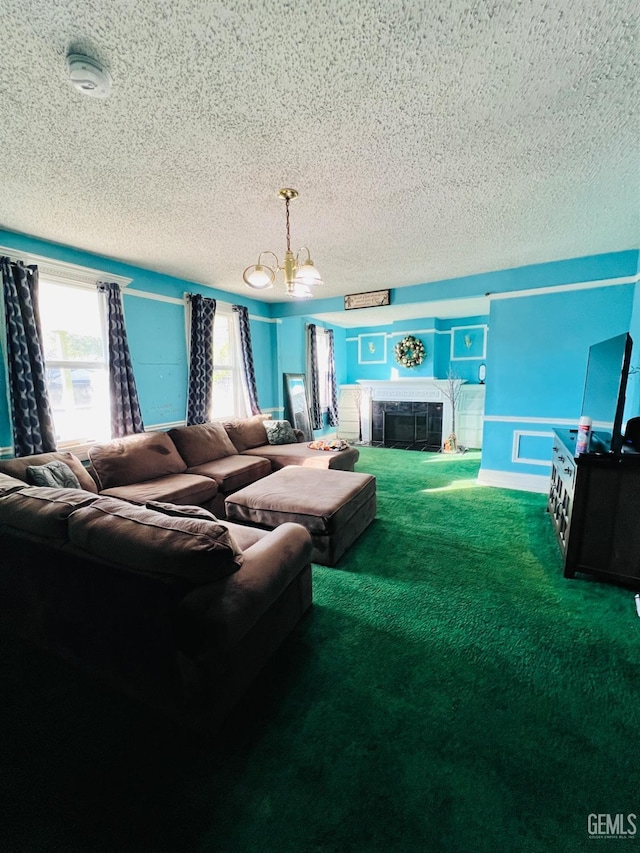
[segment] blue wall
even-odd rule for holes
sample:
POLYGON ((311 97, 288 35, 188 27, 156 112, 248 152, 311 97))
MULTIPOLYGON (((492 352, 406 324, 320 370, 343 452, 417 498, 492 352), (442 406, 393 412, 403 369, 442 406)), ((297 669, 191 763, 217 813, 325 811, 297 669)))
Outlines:
POLYGON ((580 414, 589 347, 594 343, 629 330, 636 287, 633 285, 621 285, 492 301, 490 317, 491 332, 487 351, 487 383, 482 463, 483 470, 549 477, 552 442, 551 429, 555 427, 576 427, 580 414))
MULTIPOLYGON (((487 367, 486 417, 481 475, 497 470, 507 477, 536 474, 541 482, 548 477, 552 426, 574 425, 579 416, 588 348, 593 343, 629 329, 635 342, 632 364, 640 366, 640 287, 632 284, 534 294, 539 289, 626 277, 636 280, 640 254, 635 250, 585 258, 580 258, 400 288, 391 291, 392 306, 490 295, 491 315, 451 320, 423 316, 384 325, 346 328, 334 324, 338 384, 364 379, 425 376, 443 378, 451 365, 467 381, 476 382, 478 366, 484 362, 487 367), (422 339, 428 354, 422 366, 410 370, 395 363, 392 346, 409 333, 422 339)), ((187 372, 183 292, 196 292, 229 303, 245 304, 249 310, 260 404, 264 411, 283 412, 283 373, 305 373, 305 327, 308 322, 326 325, 320 315, 343 310, 342 298, 269 304, 11 232, 0 231, 0 244, 11 248, 14 254, 31 253, 133 279, 123 300, 130 343, 145 424, 168 424, 185 418, 187 372), (177 301, 162 301, 132 294, 131 289, 177 301)), ((0 362, 0 447, 11 445, 4 373, 0 362)), ((640 374, 630 378, 626 416, 640 415, 640 374)))
POLYGON ((399 321, 384 326, 351 328, 346 332, 346 368, 347 382, 353 383, 358 380, 388 380, 394 378, 446 378, 450 367, 461 378, 476 384, 479 365, 486 360, 486 344, 488 336, 488 317, 473 317, 444 320, 430 317, 399 321), (412 335, 422 341, 426 351, 425 358, 421 365, 409 368, 396 362, 394 348, 406 335, 412 335))

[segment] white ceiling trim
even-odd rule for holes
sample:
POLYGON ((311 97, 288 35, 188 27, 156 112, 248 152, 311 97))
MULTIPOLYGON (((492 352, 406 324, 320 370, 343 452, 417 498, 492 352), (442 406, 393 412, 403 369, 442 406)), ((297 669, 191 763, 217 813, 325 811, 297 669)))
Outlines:
POLYGON ((503 299, 523 298, 524 297, 546 295, 552 293, 567 292, 580 290, 623 285, 630 284, 636 284, 640 279, 640 273, 635 275, 608 279, 571 283, 573 284, 553 285, 539 288, 535 288, 518 291, 511 291, 503 293, 487 293, 486 296, 491 301, 503 299))

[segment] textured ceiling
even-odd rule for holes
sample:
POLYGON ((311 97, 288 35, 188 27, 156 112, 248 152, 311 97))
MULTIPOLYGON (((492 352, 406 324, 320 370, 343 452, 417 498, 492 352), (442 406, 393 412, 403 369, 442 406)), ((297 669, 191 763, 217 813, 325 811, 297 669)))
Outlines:
MULTIPOLYGON (((276 197, 279 187, 294 186, 301 194, 291 205, 292 249, 307 244, 326 282, 318 297, 409 285, 520 265, 638 247, 639 241, 638 0, 459 0, 412 2, 345 0, 264 2, 171 0, 1 0, 0 67, 0 226, 232 291, 248 293, 240 273, 265 248, 283 256, 285 204, 276 197), (112 97, 103 101, 78 95, 68 84, 64 57, 70 52, 86 53, 105 63, 113 78, 112 97)), ((262 298, 281 300, 284 290, 279 287, 262 298)))

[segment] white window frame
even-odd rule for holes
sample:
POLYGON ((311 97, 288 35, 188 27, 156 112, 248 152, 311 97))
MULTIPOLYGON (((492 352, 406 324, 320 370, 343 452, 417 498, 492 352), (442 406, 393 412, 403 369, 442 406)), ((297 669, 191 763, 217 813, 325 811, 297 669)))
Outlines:
MULTIPOLYGON (((54 280, 45 273, 39 272, 39 285, 41 290, 49 284, 77 291, 87 291, 95 293, 98 305, 103 354, 100 361, 90 361, 55 359, 45 359, 45 371, 52 369, 85 369, 90 370, 103 369, 107 377, 107 388, 109 367, 108 352, 108 338, 107 315, 105 301, 97 290, 96 285, 92 286, 74 281, 54 280)), ((109 440, 109 436, 99 436, 83 443, 73 439, 60 439, 57 444, 59 450, 71 451, 86 458, 88 449, 98 441, 109 440)))
POLYGON ((248 394, 242 361, 238 315, 229 304, 218 302, 214 318, 214 335, 216 319, 223 317, 229 321, 230 339, 230 358, 231 364, 221 364, 214 362, 212 367, 213 371, 220 370, 229 370, 231 374, 234 397, 236 404, 236 411, 229 415, 212 416, 212 420, 223 420, 229 417, 245 417, 250 414, 248 402, 248 394))

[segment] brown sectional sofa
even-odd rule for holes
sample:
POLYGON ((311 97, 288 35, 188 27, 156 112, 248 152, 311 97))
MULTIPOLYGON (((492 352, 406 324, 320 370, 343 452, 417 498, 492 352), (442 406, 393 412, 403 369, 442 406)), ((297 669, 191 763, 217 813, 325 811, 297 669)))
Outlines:
POLYGON ((312 450, 299 440, 295 445, 269 445, 262 416, 223 423, 215 423, 131 436, 91 447, 89 470, 70 451, 0 461, 0 627, 15 631, 42 648, 62 656, 121 690, 202 731, 209 731, 222 720, 311 604, 311 536, 301 524, 284 523, 271 532, 223 520, 225 498, 286 464, 352 470, 359 453, 353 447, 339 454, 312 450), (74 474, 81 488, 56 489, 26 485, 28 467, 62 461, 74 474))
POLYGON ((312 450, 299 440, 295 445, 269 445, 262 416, 132 436, 91 447, 89 470, 70 451, 0 461, 0 628, 13 630, 42 648, 62 656, 114 686, 201 731, 210 731, 222 720, 311 604, 311 536, 301 524, 285 523, 270 531, 218 520, 207 510, 224 519, 224 498, 289 463, 352 470, 359 452, 352 448, 339 454, 312 450), (74 474, 81 488, 56 489, 26 485, 28 467, 63 461, 74 474))
POLYGON ((196 504, 204 506, 221 518, 225 517, 225 500, 229 495, 287 465, 295 465, 353 471, 360 452, 355 447, 335 453, 311 449, 301 439, 295 444, 272 445, 268 443, 264 422, 269 416, 261 415, 244 419, 171 429, 167 432, 145 433, 94 446, 89 451, 90 469, 100 493, 133 501, 163 500, 179 504, 196 504))
POLYGON ((111 496, 100 496, 92 489, 58 489, 34 487, 0 472, 0 628, 13 631, 46 650, 62 656, 120 690, 203 732, 210 732, 222 720, 311 604, 310 535, 300 524, 285 524, 270 533, 231 523, 221 523, 202 508, 159 503, 141 507, 111 496))

